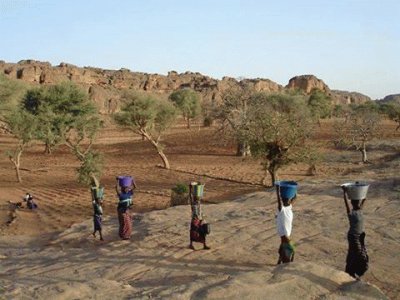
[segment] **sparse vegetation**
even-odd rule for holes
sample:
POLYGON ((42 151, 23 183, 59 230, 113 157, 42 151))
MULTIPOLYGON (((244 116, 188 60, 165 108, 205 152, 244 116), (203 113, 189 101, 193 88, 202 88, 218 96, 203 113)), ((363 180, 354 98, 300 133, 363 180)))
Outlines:
POLYGON ((380 124, 382 117, 375 109, 368 106, 360 106, 354 109, 353 111, 345 121, 339 119, 335 121, 334 128, 336 135, 334 143, 338 146, 344 146, 348 148, 353 148, 361 152, 362 156, 361 162, 368 163, 367 152, 367 144, 378 135, 380 131, 380 124))

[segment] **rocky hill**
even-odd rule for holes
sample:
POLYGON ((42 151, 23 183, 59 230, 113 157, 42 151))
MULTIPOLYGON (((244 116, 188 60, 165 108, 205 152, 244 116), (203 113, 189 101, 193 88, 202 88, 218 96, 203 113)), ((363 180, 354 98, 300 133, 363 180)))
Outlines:
POLYGON ((362 103, 371 99, 361 94, 330 90, 328 86, 320 79, 312 75, 297 76, 290 79, 288 85, 284 87, 268 79, 259 78, 238 80, 230 77, 225 77, 220 80, 195 72, 178 73, 173 70, 166 75, 151 74, 136 72, 123 68, 119 70, 109 70, 91 67, 78 67, 65 62, 53 67, 50 63, 32 60, 23 60, 17 63, 7 63, 0 60, 0 72, 11 78, 25 81, 34 84, 53 84, 65 81, 71 80, 85 89, 103 114, 110 114, 119 109, 119 99, 122 90, 127 89, 150 92, 167 95, 177 89, 188 87, 193 89, 202 94, 203 102, 208 103, 218 103, 226 90, 233 86, 248 87, 257 91, 278 92, 287 89, 299 89, 309 94, 315 87, 331 95, 335 104, 362 103))

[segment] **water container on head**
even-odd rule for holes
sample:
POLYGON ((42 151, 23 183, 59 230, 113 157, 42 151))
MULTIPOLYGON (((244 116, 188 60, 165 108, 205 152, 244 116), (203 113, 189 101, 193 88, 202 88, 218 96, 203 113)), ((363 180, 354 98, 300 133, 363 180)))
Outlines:
POLYGON ((194 196, 199 197, 203 197, 204 193, 204 184, 195 184, 197 185, 193 185, 193 189, 192 191, 194 196))
POLYGON ((295 197, 297 193, 297 189, 298 185, 297 182, 293 181, 276 181, 275 184, 276 186, 280 186, 280 192, 281 198, 286 199, 291 199, 295 197))
POLYGON ((130 176, 118 176, 118 182, 121 188, 122 187, 128 187, 132 186, 133 182, 133 178, 130 176))
POLYGON ((370 185, 364 182, 348 182, 350 183, 345 183, 341 185, 345 190, 348 196, 351 200, 362 200, 366 198, 368 192, 369 186, 370 185))
POLYGON ((95 199, 102 199, 104 196, 104 187, 91 187, 92 198, 93 197, 95 199))

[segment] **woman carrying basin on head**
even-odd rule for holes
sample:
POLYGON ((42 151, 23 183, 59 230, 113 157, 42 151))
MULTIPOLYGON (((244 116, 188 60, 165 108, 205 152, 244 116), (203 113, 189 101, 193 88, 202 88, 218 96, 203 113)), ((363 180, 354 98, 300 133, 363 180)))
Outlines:
POLYGON ((293 219, 292 205, 294 204, 297 194, 297 183, 289 181, 284 183, 284 181, 280 182, 279 181, 275 183, 276 188, 277 200, 278 208, 276 218, 277 231, 279 236, 281 240, 280 246, 278 251, 279 257, 277 264, 286 263, 292 262, 294 260, 295 248, 293 243, 291 240, 292 225, 293 219))
POLYGON ((351 199, 352 210, 350 207, 348 197, 349 188, 357 188, 357 185, 363 186, 357 182, 351 187, 348 185, 342 185, 344 201, 350 225, 347 236, 348 242, 348 252, 346 260, 346 267, 345 271, 351 276, 358 279, 368 270, 368 265, 369 259, 365 245, 364 218, 362 210, 366 200, 366 191, 362 198, 363 199, 351 199))
POLYGON ((190 240, 189 249, 195 250, 193 242, 203 243, 203 249, 207 250, 211 248, 206 244, 206 235, 210 232, 207 232, 207 227, 209 230, 208 224, 203 220, 203 216, 201 208, 201 202, 203 191, 204 186, 199 183, 195 182, 191 182, 189 185, 189 199, 191 207, 191 213, 190 236, 190 240))
POLYGON ((120 238, 126 240, 130 239, 132 231, 132 221, 130 212, 130 208, 134 202, 132 201, 133 195, 133 190, 137 188, 137 187, 132 177, 128 182, 120 179, 122 177, 117 177, 116 187, 116 191, 119 200, 117 208, 119 223, 119 234, 120 238))

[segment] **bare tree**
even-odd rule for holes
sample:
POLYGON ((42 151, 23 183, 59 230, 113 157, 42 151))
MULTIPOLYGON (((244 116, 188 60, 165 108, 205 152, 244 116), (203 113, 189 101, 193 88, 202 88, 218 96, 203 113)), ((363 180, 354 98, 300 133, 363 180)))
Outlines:
POLYGON ((343 145, 349 148, 353 148, 361 152, 363 163, 368 163, 367 152, 367 144, 378 135, 380 131, 380 123, 382 118, 380 114, 376 111, 364 106, 354 110, 347 119, 347 122, 342 122, 341 120, 337 120, 334 125, 334 129, 336 134, 335 141, 334 141, 336 145, 343 145))

